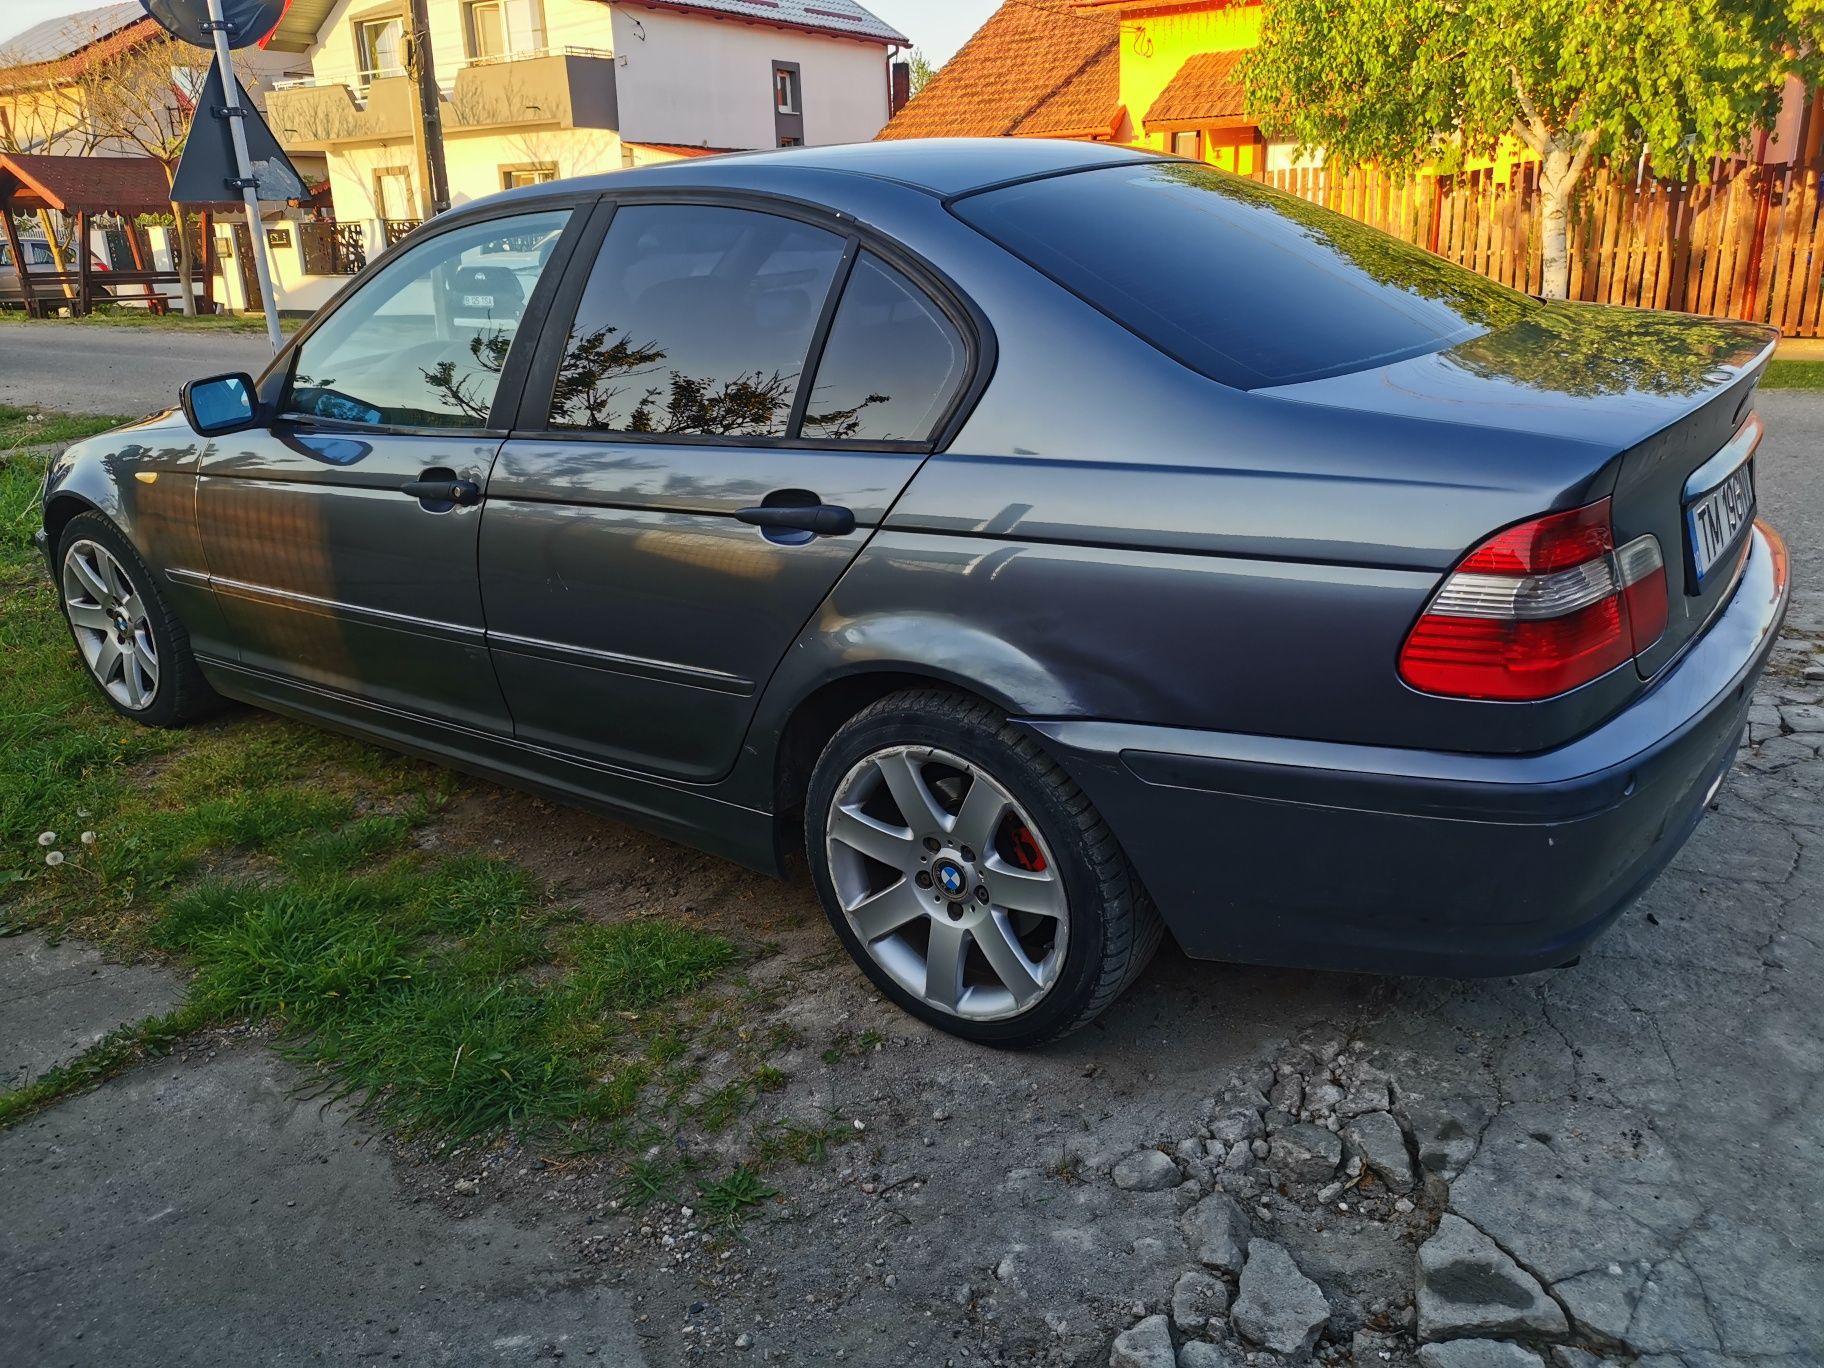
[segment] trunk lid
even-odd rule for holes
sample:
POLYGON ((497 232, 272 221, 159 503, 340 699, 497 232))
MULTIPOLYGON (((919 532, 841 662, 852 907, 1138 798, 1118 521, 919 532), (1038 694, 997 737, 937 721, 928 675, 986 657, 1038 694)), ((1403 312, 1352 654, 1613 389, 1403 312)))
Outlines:
MULTIPOLYGON (((1529 311, 1521 319, 1439 352, 1326 379, 1256 391, 1276 398, 1580 441, 1607 452, 1614 528, 1618 546, 1648 534, 1657 538, 1666 568, 1669 610, 1665 635, 1635 660, 1641 678, 1652 678, 1697 634, 1733 590, 1748 543, 1744 530, 1700 580, 1693 564, 1687 483, 1724 450, 1748 421, 1756 386, 1779 333, 1759 325, 1642 310, 1549 302, 1529 311)), ((1726 474, 1724 459, 1702 482, 1707 490, 1726 474)))

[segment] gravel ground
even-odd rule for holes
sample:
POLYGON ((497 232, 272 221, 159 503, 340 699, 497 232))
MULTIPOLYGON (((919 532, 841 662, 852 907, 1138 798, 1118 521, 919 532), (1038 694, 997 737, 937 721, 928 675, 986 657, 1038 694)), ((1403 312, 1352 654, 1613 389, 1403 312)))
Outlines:
MULTIPOLYGON (((779 885, 615 825, 476 784, 438 840, 517 856, 600 916, 658 912, 737 930, 771 947, 752 972, 772 1002, 753 1028, 790 1027, 783 1090, 763 1098, 761 1118, 824 1118, 835 1135, 824 1163, 771 1170, 779 1194, 734 1231, 712 1225, 685 1194, 629 1211, 613 1164, 541 1158, 506 1146, 438 1158, 370 1136, 358 1118, 290 1093, 293 1080, 256 1040, 225 1040, 124 1078, 0 1134, 0 1339, 22 1363, 525 1362, 562 1356, 623 1364, 1055 1364, 1195 1368, 1243 1362, 1683 1368, 1824 1363, 1824 1108, 1824 756, 1824 594, 1804 587, 1731 779, 1680 859, 1576 968, 1498 981, 1401 980, 1191 964, 1170 949, 1102 1022, 1053 1048, 1017 1056, 974 1049, 927 1030, 878 1001, 823 925, 806 884, 779 885)), ((1821 583, 1823 399, 1773 394, 1762 405, 1775 434, 1761 463, 1762 505, 1791 538, 1800 585, 1821 583)), ((96 1029, 94 996, 70 978, 43 998, 41 1040, 75 1042, 96 1029)), ((725 1166, 740 1140, 683 1136, 683 1150, 725 1166)), ((30 951, 0 959, 0 997, 19 993, 30 951)), ((22 1065, 11 1038, 0 1040, 0 1074, 22 1065)))

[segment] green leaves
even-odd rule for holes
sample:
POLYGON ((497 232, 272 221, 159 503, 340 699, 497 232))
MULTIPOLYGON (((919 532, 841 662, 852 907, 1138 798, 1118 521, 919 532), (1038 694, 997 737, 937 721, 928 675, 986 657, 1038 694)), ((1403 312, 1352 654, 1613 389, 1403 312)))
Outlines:
POLYGON ((1662 175, 1700 170, 1711 157, 1732 155, 1777 115, 1784 81, 1791 74, 1815 82, 1824 72, 1824 0, 1693 0, 1671 5, 1644 0, 1278 0, 1266 10, 1262 45, 1245 66, 1251 107, 1269 133, 1291 136, 1345 164, 1377 162, 1394 172, 1491 152, 1510 133, 1540 153, 1548 147, 1632 156, 1645 149, 1662 175))

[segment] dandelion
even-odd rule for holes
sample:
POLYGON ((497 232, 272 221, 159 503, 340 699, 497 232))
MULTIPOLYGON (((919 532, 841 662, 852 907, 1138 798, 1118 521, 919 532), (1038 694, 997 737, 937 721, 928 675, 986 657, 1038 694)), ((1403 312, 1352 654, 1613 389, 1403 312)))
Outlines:
POLYGON ((96 842, 97 837, 95 831, 83 831, 80 836, 81 843, 86 846, 93 846, 96 842))
POLYGON ((53 831, 46 831, 39 834, 38 839, 38 844, 42 847, 48 847, 54 845, 57 840, 57 834, 53 831))
POLYGON ((65 859, 64 853, 56 850, 52 850, 47 853, 45 857, 45 862, 48 866, 55 867, 61 865, 65 859))

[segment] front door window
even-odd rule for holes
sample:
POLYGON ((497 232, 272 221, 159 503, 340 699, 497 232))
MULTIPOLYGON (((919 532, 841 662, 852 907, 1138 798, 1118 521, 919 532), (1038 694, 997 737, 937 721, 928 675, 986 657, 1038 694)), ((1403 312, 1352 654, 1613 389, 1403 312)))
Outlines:
POLYGON ((559 210, 474 223, 419 242, 381 270, 300 346, 285 406, 295 415, 363 425, 488 429, 501 374, 530 299, 551 257, 550 247, 563 230, 569 211, 559 210))

